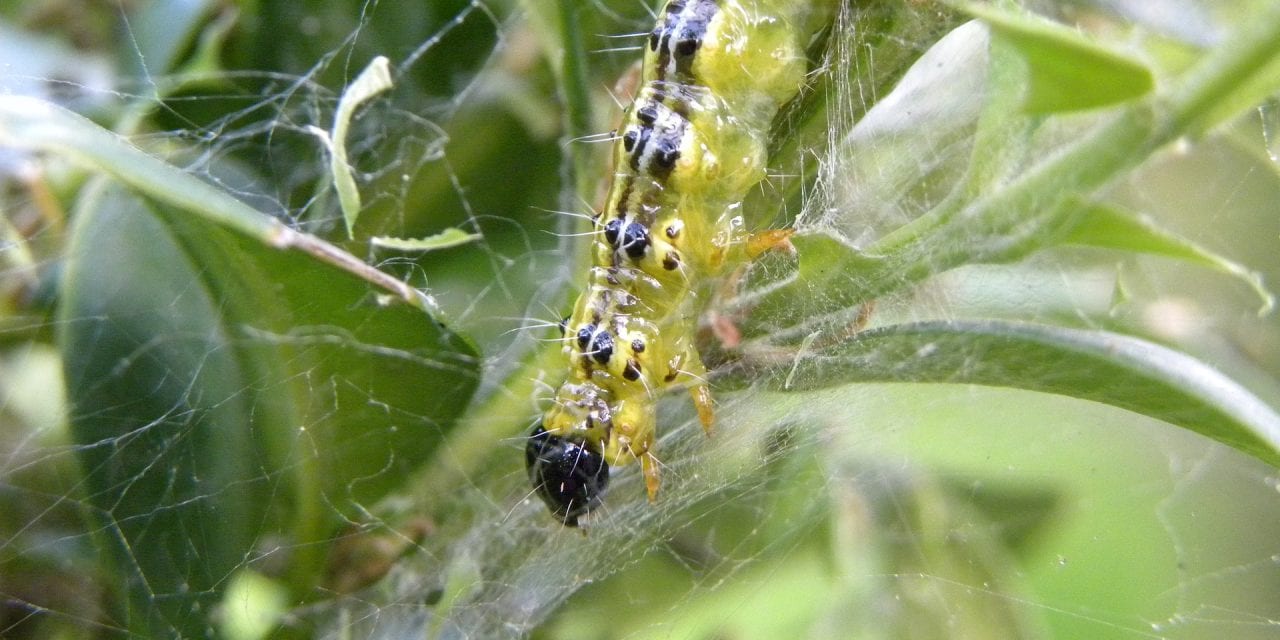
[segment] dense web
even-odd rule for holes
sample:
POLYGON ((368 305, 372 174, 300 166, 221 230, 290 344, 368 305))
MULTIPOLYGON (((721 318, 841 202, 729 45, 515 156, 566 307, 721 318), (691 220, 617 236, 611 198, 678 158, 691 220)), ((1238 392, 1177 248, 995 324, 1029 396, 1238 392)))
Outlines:
MULTIPOLYGON (((1056 238, 1016 251, 1004 244, 1030 228, 961 226, 946 243, 918 243, 915 267, 884 279, 870 269, 806 285, 795 255, 781 252, 705 288, 704 342, 718 403, 715 435, 705 438, 687 394, 674 390, 659 404, 662 493, 650 505, 637 467, 616 469, 603 505, 575 531, 558 525, 531 492, 523 466, 524 437, 563 377, 554 329, 575 296, 589 215, 603 187, 612 127, 628 97, 625 79, 658 8, 640 0, 596 0, 581 7, 579 33, 566 34, 544 2, 429 2, 428 17, 401 15, 386 2, 354 3, 341 15, 296 16, 270 71, 205 73, 198 51, 223 37, 225 16, 191 18, 204 37, 168 53, 151 38, 158 14, 118 9, 129 73, 96 58, 71 67, 72 54, 0 24, 0 55, 29 48, 35 61, 0 69, 0 93, 35 94, 102 117, 131 141, 294 228, 327 238, 428 295, 442 322, 478 344, 479 362, 403 305, 385 303, 361 286, 320 281, 240 294, 216 275, 236 262, 179 242, 198 277, 148 280, 174 314, 123 356, 69 357, 58 348, 113 354, 108 339, 76 333, 110 314, 67 315, 69 292, 56 292, 63 263, 88 286, 93 265, 144 270, 155 263, 87 260, 47 204, 68 193, 65 164, 0 146, 4 315, 0 322, 0 636, 106 637, 138 632, 135 618, 152 619, 151 631, 256 639, 254 615, 316 637, 931 637, 1262 638, 1280 635, 1280 473, 1230 446, 1113 405, 1010 389, 1021 372, 962 340, 921 346, 949 345, 952 375, 891 374, 904 353, 891 345, 858 352, 869 379, 824 365, 860 336, 916 322, 1005 320, 1141 336, 1195 356, 1272 406, 1280 406, 1280 334, 1247 285, 1203 266, 1056 238), (352 242, 330 176, 328 133, 344 89, 375 54, 389 56, 395 88, 360 111, 346 140, 363 204, 352 242), (370 245, 369 237, 423 238, 450 226, 475 235, 474 242, 437 252, 398 253, 370 245), (233 457, 279 435, 226 427, 242 417, 290 423, 283 460, 233 457), (587 82, 591 135, 570 134, 575 99, 555 86, 587 82), (273 295, 290 301, 303 324, 283 327, 266 310, 273 295), (150 371, 142 397, 112 396, 117 382, 150 371), (106 488, 84 479, 85 467, 123 469, 106 488), (319 586, 288 591, 308 562, 319 586), (142 607, 120 617, 130 589, 149 595, 142 607), (265 502, 229 512, 241 490, 265 502), (131 416, 149 421, 93 439, 131 416), (1005 385, 946 384, 986 376, 1005 385), (236 516, 260 518, 262 527, 235 527, 236 516), (405 389, 400 377, 441 385, 405 389), (199 280, 216 295, 184 289, 199 280), (244 356, 270 350, 268 365, 244 356)), ((1106 112, 1004 118, 989 29, 932 2, 848 2, 819 47, 811 89, 777 124, 769 180, 748 198, 757 227, 786 225, 858 250, 892 244, 909 222, 946 214, 977 172, 1004 186, 1096 128, 1106 112), (1004 162, 973 157, 992 130, 1026 131, 1004 162)), ((1165 149, 1091 193, 1280 282, 1275 100, 1220 134, 1165 149)), ((1138 57, 1214 44, 1247 16, 1203 1, 1023 3, 1138 57)), ((110 220, 92 228, 121 247, 169 233, 190 240, 182 225, 110 220)), ((221 235, 208 236, 264 279, 297 263, 221 235)), ((105 210, 126 197, 109 192, 96 201, 105 210)))

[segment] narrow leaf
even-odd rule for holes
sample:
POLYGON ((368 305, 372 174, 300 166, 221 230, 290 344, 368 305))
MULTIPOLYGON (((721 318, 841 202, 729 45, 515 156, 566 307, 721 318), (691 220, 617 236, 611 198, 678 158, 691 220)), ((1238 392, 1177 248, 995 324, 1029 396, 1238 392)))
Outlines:
POLYGON ((416 251, 425 252, 454 247, 476 241, 482 238, 481 234, 469 233, 457 228, 449 228, 441 232, 424 238, 401 238, 382 236, 371 238, 372 245, 376 247, 404 251, 416 251))
POLYGON ((1110 205, 1100 204, 1082 205, 1082 215, 1078 223, 1069 230, 1066 241, 1071 243, 1165 256, 1206 267, 1238 278, 1251 287, 1261 300, 1260 316, 1267 313, 1275 306, 1274 296, 1264 285, 1260 274, 1161 227, 1149 217, 1110 205))
POLYGON ((388 291, 409 304, 437 315, 439 310, 431 299, 397 279, 371 267, 347 252, 315 236, 297 231, 241 202, 224 191, 185 172, 178 168, 135 147, 122 137, 73 112, 47 101, 21 96, 0 95, 0 146, 54 153, 95 170, 109 174, 150 198, 179 208, 276 248, 298 249, 317 259, 348 272, 388 291))
POLYGON ((351 119, 360 105, 392 87, 388 59, 383 56, 376 56, 347 89, 340 98, 335 116, 335 122, 331 137, 330 168, 350 238, 361 208, 360 194, 349 165, 346 150, 346 139, 351 119))
POLYGON ((163 161, 136 148, 120 136, 75 113, 49 102, 24 96, 0 95, 0 146, 57 153, 75 161, 111 174, 121 181, 154 198, 197 213, 213 221, 271 244, 276 244, 284 224, 257 211, 214 186, 198 179, 163 161))
POLYGON ((1145 65, 1099 45, 1077 31, 1030 14, 1010 12, 983 5, 965 4, 962 9, 991 26, 994 36, 1011 44, 1022 56, 1028 65, 1029 75, 1024 107, 1030 113, 1042 114, 1090 109, 1120 103, 1149 93, 1154 87, 1154 76, 1145 65))
POLYGON ((1213 368, 1189 356, 1143 340, 1102 331, 1087 331, 1042 325, 991 321, 929 322, 894 326, 867 331, 821 355, 801 355, 798 362, 780 362, 765 375, 772 387, 788 390, 825 387, 857 381, 957 383, 1009 387, 1056 394, 1108 404, 1186 428, 1255 456, 1271 464, 1280 466, 1280 415, 1247 390, 1213 368))

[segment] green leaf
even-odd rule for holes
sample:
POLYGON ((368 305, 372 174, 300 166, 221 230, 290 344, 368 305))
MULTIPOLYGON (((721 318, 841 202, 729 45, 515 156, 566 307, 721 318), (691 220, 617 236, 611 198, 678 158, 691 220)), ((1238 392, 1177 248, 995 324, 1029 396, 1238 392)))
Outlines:
POLYGON ((52 103, 28 97, 7 95, 0 97, 0 144, 16 148, 58 153, 68 159, 110 173, 123 182, 159 200, 198 213, 217 223, 259 238, 268 243, 276 243, 283 224, 255 210, 215 187, 183 172, 159 159, 140 151, 118 135, 81 116, 52 103))
POLYGON ((424 238, 400 238, 380 236, 371 239, 371 243, 375 247, 406 251, 417 251, 424 252, 450 248, 476 241, 482 238, 481 234, 469 233, 455 227, 424 238))
POLYGON ((99 540, 129 579, 135 633, 200 637, 228 575, 241 568, 265 540, 292 550, 283 576, 297 594, 308 593, 324 569, 322 541, 345 519, 360 517, 367 505, 403 482, 411 470, 432 454, 475 388, 477 359, 471 347, 421 311, 405 305, 379 306, 365 281, 299 253, 276 251, 193 216, 134 197, 118 187, 88 190, 76 216, 59 313, 59 339, 72 406, 72 432, 86 476, 86 492, 104 534, 99 540))
POLYGON ((361 197, 349 165, 346 149, 346 139, 351 120, 359 106, 392 87, 388 58, 382 56, 376 56, 343 94, 339 101, 333 130, 328 140, 331 151, 330 158, 330 170, 339 198, 349 238, 353 236, 353 229, 361 209, 361 197))
MULTIPOLYGON (((1072 138, 1022 163, 1019 146, 994 134, 1000 121, 997 113, 984 112, 982 133, 992 133, 993 141, 976 138, 974 172, 943 197, 933 196, 934 206, 906 224, 855 250, 836 230, 807 231, 792 239, 800 254, 798 272, 786 277, 773 275, 771 283, 745 298, 752 315, 743 326, 744 333, 756 335, 771 329, 794 327, 830 315, 851 314, 853 306, 902 290, 930 276, 964 264, 1008 262, 1060 243, 1082 214, 1079 202, 1093 199, 1110 184, 1179 136, 1194 132, 1196 124, 1215 103, 1216 96, 1254 86, 1266 74, 1280 37, 1280 6, 1270 7, 1228 44, 1207 53, 1197 66, 1156 99, 1137 101, 1087 125, 1072 138), (805 309, 806 317, 798 318, 794 310, 805 309)), ((833 215, 860 224, 861 208, 836 201, 833 215)), ((1008 85, 1002 72, 995 77, 997 87, 1008 85)), ((881 103, 899 99, 900 86, 881 103)), ((792 342, 797 336, 784 331, 783 338, 792 342)))
POLYGON ((1099 331, 1088 331, 1040 325, 992 321, 959 321, 907 324, 866 331, 826 352, 801 354, 765 374, 771 386, 796 391, 855 382, 929 382, 1001 386, 1051 393, 1113 405, 1185 428, 1255 456, 1271 464, 1280 466, 1280 415, 1243 387, 1209 366, 1186 355, 1140 339, 1099 331))
POLYGON ((257 572, 245 569, 237 571, 231 580, 219 609, 218 621, 221 636, 227 640, 262 640, 277 626, 286 612, 289 603, 287 590, 277 582, 257 572))
MULTIPOLYGON (((1030 596, 1030 589, 1009 548, 1000 537, 1001 528, 972 502, 978 492, 970 481, 962 492, 927 474, 901 474, 872 475, 862 488, 877 534, 873 548, 879 576, 891 576, 878 589, 892 593, 895 604, 892 614, 874 617, 870 624, 887 631, 888 637, 945 638, 1051 638, 1041 611, 1020 606, 1019 595, 1030 596)), ((832 622, 842 622, 854 614, 861 594, 856 591, 829 615, 832 622)), ((838 635, 838 623, 825 635, 838 635)), ((836 554, 847 554, 849 550, 837 547, 836 554)), ((858 576, 859 572, 850 570, 845 576, 858 576)))
POLYGON ((1077 31, 1026 13, 1007 11, 984 5, 965 4, 962 9, 990 26, 995 37, 1007 42, 1017 50, 1028 65, 1028 85, 1023 108, 1030 113, 1044 114, 1089 109, 1111 105, 1140 97, 1154 89, 1154 76, 1145 65, 1099 45, 1077 31))
POLYGON ((1247 21, 1229 37, 1225 38, 1199 65, 1186 74, 1186 80, 1171 92, 1169 103, 1173 126, 1183 128, 1193 135, 1200 135, 1229 120, 1237 117, 1280 92, 1280 19, 1280 5, 1270 2, 1262 11, 1251 11, 1247 21))
POLYGON ((297 231, 241 202, 227 193, 133 146, 122 137, 73 112, 51 103, 29 97, 0 95, 0 144, 22 149, 51 152, 112 176, 151 198, 182 209, 272 247, 299 250, 379 286, 410 304, 438 315, 439 311, 431 299, 397 279, 373 268, 341 249, 317 237, 297 231))
POLYGON ((201 34, 200 28, 217 6, 212 0, 180 0, 171 2, 150 3, 140 6, 129 18, 129 31, 131 37, 118 40, 120 58, 127 60, 133 72, 144 76, 159 75, 179 69, 182 56, 201 34))
POLYGON ((1252 288, 1261 300, 1260 316, 1269 312, 1275 305, 1274 295, 1266 289, 1260 274, 1177 235, 1161 227, 1151 218, 1107 204, 1082 204, 1082 215, 1068 233, 1065 241, 1070 243, 1164 256, 1203 266, 1240 279, 1252 288))
POLYGON ((279 527, 278 513, 267 509, 276 480, 264 472, 280 465, 262 437, 284 424, 302 422, 285 404, 255 391, 272 380, 288 380, 276 359, 249 357, 236 347, 235 326, 222 320, 244 319, 242 308, 257 289, 252 287, 230 295, 222 285, 210 290, 203 276, 226 276, 223 265, 201 268, 143 203, 117 190, 87 194, 75 222, 65 275, 59 336, 72 411, 71 427, 86 477, 87 493, 102 529, 113 534, 102 539, 127 581, 136 611, 130 618, 133 632, 145 635, 180 632, 195 636, 206 622, 193 610, 214 605, 213 587, 251 551, 259 526, 279 527))

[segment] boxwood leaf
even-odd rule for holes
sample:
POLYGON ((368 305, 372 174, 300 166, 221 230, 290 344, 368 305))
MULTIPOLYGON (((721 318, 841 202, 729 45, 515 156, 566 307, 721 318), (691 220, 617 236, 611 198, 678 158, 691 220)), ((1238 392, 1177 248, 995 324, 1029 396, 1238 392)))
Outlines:
POLYGON ((1280 415, 1250 392, 1205 363, 1184 354, 1144 340, 1103 331, 1073 329, 1036 324, 999 321, 956 321, 903 324, 865 331, 832 349, 798 354, 764 375, 771 386, 796 391, 860 381, 974 384, 1007 387, 1057 394, 1116 406, 1194 431, 1276 465, 1280 465, 1280 415))
POLYGON ((990 26, 994 36, 1013 45, 1028 65, 1028 84, 1023 108, 1030 113, 1053 113, 1097 108, 1122 102, 1150 93, 1154 87, 1154 76, 1145 65, 1099 45, 1075 30, 1028 14, 1006 11, 987 6, 966 4, 964 10, 990 26))
POLYGON ((471 346, 419 310, 404 304, 377 305, 367 282, 302 253, 275 250, 209 221, 138 197, 120 187, 96 184, 81 197, 63 282, 58 334, 72 409, 71 426, 85 475, 86 494, 110 557, 129 578, 129 629, 143 636, 204 636, 208 609, 217 604, 230 576, 259 554, 272 551, 274 572, 299 594, 307 593, 324 569, 324 542, 345 518, 359 517, 365 504, 388 493, 434 450, 476 387, 476 358, 471 346))

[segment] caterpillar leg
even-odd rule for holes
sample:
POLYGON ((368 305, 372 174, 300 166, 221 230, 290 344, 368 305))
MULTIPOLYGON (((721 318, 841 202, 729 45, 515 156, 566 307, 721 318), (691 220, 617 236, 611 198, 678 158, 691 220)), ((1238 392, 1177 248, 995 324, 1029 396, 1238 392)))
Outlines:
POLYGON ((714 409, 711 392, 708 385, 701 383, 690 388, 690 393, 701 423, 707 436, 711 436, 713 432, 714 416, 714 409))
MULTIPOLYGON (((749 235, 745 245, 739 245, 746 260, 737 266, 729 276, 723 279, 716 290, 714 299, 722 301, 733 299, 749 267, 749 261, 753 260, 770 250, 795 251, 789 239, 794 233, 794 229, 765 230, 764 232, 749 235)), ((712 332, 719 341, 722 348, 731 350, 740 346, 742 336, 733 318, 711 311, 709 315, 709 322, 712 332)), ((700 416, 704 414, 700 408, 700 416)), ((695 398, 695 404, 700 402, 695 398)))
POLYGON ((775 229, 751 234, 746 243, 745 251, 748 259, 755 259, 767 251, 774 250, 794 251, 789 239, 794 233, 794 229, 775 229))
POLYGON ((861 305, 854 319, 844 326, 842 330, 824 336, 813 343, 812 347, 820 350, 829 348, 841 344, 854 337, 868 326, 875 309, 876 300, 868 300, 861 305))
POLYGON ((789 239, 795 233, 795 229, 773 229, 747 235, 745 243, 734 242, 730 244, 715 244, 708 261, 713 270, 719 270, 726 261, 739 262, 748 262, 754 260, 767 251, 776 250, 795 251, 789 239))
POLYGON ((658 461, 652 452, 646 451, 641 457, 641 463, 648 499, 650 503, 656 503, 657 495, 660 485, 658 461))
POLYGON ((875 309, 876 304, 876 300, 869 300, 861 305, 851 327, 853 335, 862 331, 868 326, 875 309))
POLYGON ((714 420, 714 409, 711 391, 706 379, 707 371, 697 351, 692 345, 688 345, 683 353, 671 362, 672 371, 680 371, 680 379, 690 381, 689 393, 694 404, 704 431, 708 436, 712 435, 714 420))

